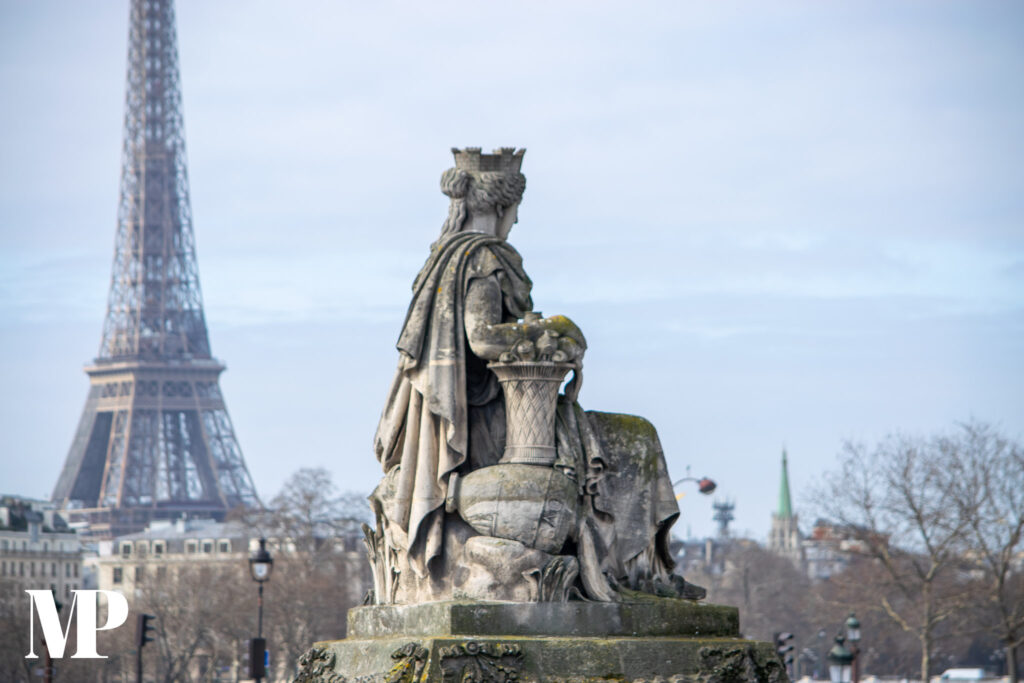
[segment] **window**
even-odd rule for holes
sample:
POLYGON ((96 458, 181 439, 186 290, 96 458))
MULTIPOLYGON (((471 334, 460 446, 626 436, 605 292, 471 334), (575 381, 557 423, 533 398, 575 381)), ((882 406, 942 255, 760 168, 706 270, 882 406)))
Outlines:
POLYGON ((164 552, 164 546, 163 542, 155 542, 153 545, 153 554, 157 556, 162 556, 164 552))
POLYGON ((19 576, 24 576, 24 562, 20 560, 19 565, 19 576))
POLYGON ((56 594, 56 585, 52 583, 50 585, 50 590, 55 596, 56 594))
POLYGON ((69 563, 65 563, 65 576, 66 578, 70 578, 71 572, 71 566, 69 563))
POLYGON ((134 570, 134 580, 136 583, 140 583, 144 580, 145 572, 144 566, 140 565, 137 565, 134 570))
POLYGON ((123 581, 123 569, 120 567, 114 567, 113 570, 112 582, 115 584, 121 584, 123 581))
POLYGON ((0 561, 0 576, 6 576, 7 574, 7 565, 6 561, 0 561))
POLYGON ((51 566, 51 576, 55 577, 58 576, 58 572, 57 563, 52 561, 51 566))
POLYGON ((203 553, 213 553, 213 541, 203 541, 203 553))
POLYGON ((79 568, 78 564, 74 564, 73 567, 73 576, 76 578, 80 577, 79 576, 79 568))
POLYGON ((127 542, 121 543, 121 551, 122 557, 130 557, 131 553, 131 544, 127 542))
POLYGON ((43 551, 46 552, 49 550, 49 543, 44 541, 43 546, 43 551))
POLYGON ((162 580, 166 579, 167 571, 167 566, 158 566, 156 572, 156 576, 158 580, 162 580))
POLYGON ((64 590, 65 598, 71 597, 70 596, 70 585, 66 584, 65 583, 64 590))
POLYGON ((2 548, 2 550, 7 551, 8 549, 8 540, 4 539, 0 544, 0 548, 2 548))
POLYGON ((196 541, 187 541, 186 544, 186 554, 192 554, 196 553, 196 541))
POLYGON ((224 553, 230 553, 230 542, 223 540, 219 542, 219 552, 224 553))
POLYGON ((33 577, 35 576, 35 562, 30 562, 29 567, 30 572, 30 576, 33 577))

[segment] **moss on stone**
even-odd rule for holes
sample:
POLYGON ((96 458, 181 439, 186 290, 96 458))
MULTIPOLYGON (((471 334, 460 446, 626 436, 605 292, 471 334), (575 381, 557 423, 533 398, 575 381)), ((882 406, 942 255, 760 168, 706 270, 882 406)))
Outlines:
MULTIPOLYGON (((453 672, 503 670, 494 666, 494 652, 522 652, 522 658, 501 658, 504 669, 516 675, 514 679, 504 675, 493 680, 516 680, 522 683, 592 683, 618 681, 633 683, 652 683, 657 680, 696 683, 786 683, 785 673, 773 655, 771 645, 736 638, 610 637, 514 637, 505 636, 461 638, 448 636, 422 639, 415 644, 427 654, 422 668, 403 666, 396 672, 392 653, 407 637, 338 641, 316 644, 335 655, 336 672, 349 681, 386 681, 389 673, 401 673, 394 683, 447 680, 453 672), (476 653, 488 658, 486 667, 482 658, 475 664, 476 653), (460 656, 452 661, 450 653, 457 650, 460 656)), ((470 680, 488 681, 493 679, 483 677, 470 680)))
POLYGON ((628 414, 587 411, 598 430, 602 444, 607 450, 617 453, 620 457, 627 456, 630 464, 635 468, 636 474, 648 482, 654 481, 659 475, 659 467, 662 455, 656 429, 650 421, 640 416, 628 414))

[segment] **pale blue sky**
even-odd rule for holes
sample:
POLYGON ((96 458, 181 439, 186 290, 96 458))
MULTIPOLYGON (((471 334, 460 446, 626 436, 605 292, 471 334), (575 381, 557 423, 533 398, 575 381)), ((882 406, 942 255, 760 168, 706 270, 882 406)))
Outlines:
MULTIPOLYGON (((297 466, 325 466, 345 489, 370 490, 379 474, 369 446, 396 356, 393 348, 413 279, 446 214, 437 182, 454 146, 526 146, 527 193, 511 240, 523 255, 540 311, 570 315, 589 337, 584 407, 644 414, 658 425, 672 474, 709 474, 737 504, 737 528, 763 538, 777 494, 780 448, 787 444, 798 510, 806 507, 800 495, 833 460, 843 438, 875 439, 892 430, 933 431, 974 415, 1020 437, 1024 427, 1024 6, 1011 2, 685 3, 475 3, 209 2, 178 0, 178 27, 193 210, 206 312, 214 354, 229 364, 221 384, 259 493, 268 497, 297 466)), ((97 353, 109 279, 116 216, 127 33, 127 2, 0 2, 0 368, 6 387, 0 408, 0 491, 42 496, 50 492, 77 423, 88 386, 81 367, 97 353)), ((712 530, 710 501, 691 492, 682 500, 686 525, 698 535, 712 530)))

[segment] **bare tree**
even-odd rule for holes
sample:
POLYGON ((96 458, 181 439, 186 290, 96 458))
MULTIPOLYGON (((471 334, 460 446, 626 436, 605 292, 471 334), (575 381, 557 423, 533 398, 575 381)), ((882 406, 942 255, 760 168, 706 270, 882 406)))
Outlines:
MULTIPOLYGON (((866 555, 854 556, 844 570, 813 586, 814 601, 810 605, 815 623, 820 626, 821 637, 812 647, 819 662, 818 672, 827 677, 827 663, 824 659, 825 653, 833 644, 833 638, 842 628, 850 612, 855 612, 860 621, 865 640, 860 644, 859 664, 861 672, 882 673, 916 679, 920 672, 920 650, 918 638, 891 618, 882 601, 882 591, 886 591, 889 604, 900 603, 901 597, 882 563, 866 555)), ((944 624, 936 628, 936 641, 945 640, 951 644, 962 643, 964 639, 944 639, 947 630, 944 624)))
POLYGON ((242 608, 250 603, 240 594, 247 571, 246 567, 214 564, 198 564, 189 566, 174 567, 158 580, 145 580, 140 583, 133 601, 133 609, 155 615, 155 643, 146 647, 147 670, 155 675, 154 679, 168 683, 205 679, 204 669, 208 670, 223 662, 230 662, 235 654, 234 641, 226 636, 239 631, 250 615, 242 608))
MULTIPOLYGON (((0 579, 0 681, 15 683, 27 683, 40 680, 35 671, 44 667, 42 630, 37 612, 32 630, 34 640, 31 648, 39 657, 35 659, 26 659, 29 648, 30 621, 33 617, 25 587, 16 581, 0 579)), ((62 629, 67 635, 63 657, 52 661, 56 674, 54 680, 104 683, 115 680, 114 675, 121 671, 121 660, 130 647, 127 639, 117 634, 128 629, 118 629, 97 632, 97 649, 106 659, 80 659, 72 657, 78 647, 76 620, 69 600, 63 600, 63 607, 59 613, 62 629)), ((99 618, 102 623, 107 617, 101 613, 99 618)), ((122 676, 115 679, 121 682, 122 676)))
POLYGON ((947 496, 966 528, 965 547, 973 572, 979 577, 984 603, 985 620, 991 633, 1000 639, 1006 651, 1007 672, 1012 683, 1018 680, 1017 652, 1024 640, 1024 512, 1024 447, 997 433, 991 426, 973 421, 963 425, 958 433, 938 439, 937 444, 947 476, 947 496))
POLYGON ((274 578, 266 587, 268 641, 273 644, 279 665, 286 671, 294 671, 299 656, 317 640, 344 638, 348 608, 359 604, 370 583, 369 568, 361 542, 360 524, 369 516, 369 507, 363 495, 351 493, 339 494, 328 471, 324 469, 300 469, 285 481, 280 491, 271 501, 267 510, 246 520, 257 531, 271 540, 275 559, 274 578))
POLYGON ((724 572, 720 573, 695 570, 688 571, 687 579, 707 588, 709 602, 738 606, 740 613, 740 625, 745 636, 763 640, 770 640, 774 631, 784 631, 806 636, 812 629, 810 622, 810 582, 807 575, 786 558, 777 555, 748 540, 736 539, 721 550, 724 560, 724 572))
MULTIPOLYGON (((273 579, 265 585, 265 633, 272 658, 272 669, 281 677, 290 678, 299 656, 316 641, 344 638, 348 608, 358 604, 370 584, 369 568, 361 542, 360 524, 370 513, 363 494, 338 493, 326 470, 302 469, 286 481, 268 509, 254 513, 235 513, 256 535, 270 538, 274 561, 273 579)), ((155 640, 143 649, 146 680, 167 683, 195 683, 215 680, 225 667, 236 668, 246 640, 256 634, 256 595, 246 559, 215 562, 196 557, 195 561, 139 566, 128 598, 133 615, 144 611, 155 615, 155 640)), ((17 583, 3 579, 0 583, 0 681, 26 682, 34 680, 33 670, 43 665, 41 660, 27 660, 29 612, 28 599, 17 583)), ((104 683, 135 680, 135 623, 131 621, 120 628, 97 633, 99 650, 108 658, 100 660, 61 659, 59 680, 104 683)), ((38 653, 40 628, 35 629, 38 653)))
MULTIPOLYGON (((29 660, 24 657, 30 650, 29 635, 29 615, 28 598, 17 581, 0 579, 0 680, 16 682, 31 680, 33 667, 41 666, 41 660, 29 660)), ((39 654, 40 649, 37 626, 36 633, 35 651, 39 654)))
POLYGON ((921 680, 927 681, 936 642, 946 624, 965 603, 959 572, 963 564, 963 541, 968 530, 966 522, 947 498, 948 475, 944 470, 938 441, 894 435, 870 449, 860 444, 847 443, 840 456, 840 470, 826 476, 824 488, 815 495, 827 516, 853 532, 864 554, 878 562, 882 569, 878 583, 866 588, 874 592, 876 604, 901 628, 915 637, 919 646, 921 680))

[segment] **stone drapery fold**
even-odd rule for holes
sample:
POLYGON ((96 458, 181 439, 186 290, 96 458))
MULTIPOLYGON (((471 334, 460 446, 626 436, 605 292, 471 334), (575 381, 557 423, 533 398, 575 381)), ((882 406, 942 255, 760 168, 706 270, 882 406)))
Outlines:
MULTIPOLYGON (((503 239, 480 233, 455 233, 438 239, 413 285, 413 296, 397 345, 401 355, 374 441, 375 453, 386 474, 382 487, 373 496, 374 507, 383 512, 392 544, 408 551, 411 568, 422 576, 431 560, 440 555, 443 535, 442 520, 449 475, 467 459, 469 426, 467 386, 467 357, 470 353, 464 327, 466 292, 472 279, 495 276, 501 289, 504 309, 510 319, 520 318, 533 307, 529 294, 532 284, 523 269, 521 255, 503 239)), ((490 394, 498 395, 497 381, 490 379, 493 384, 490 394)))

